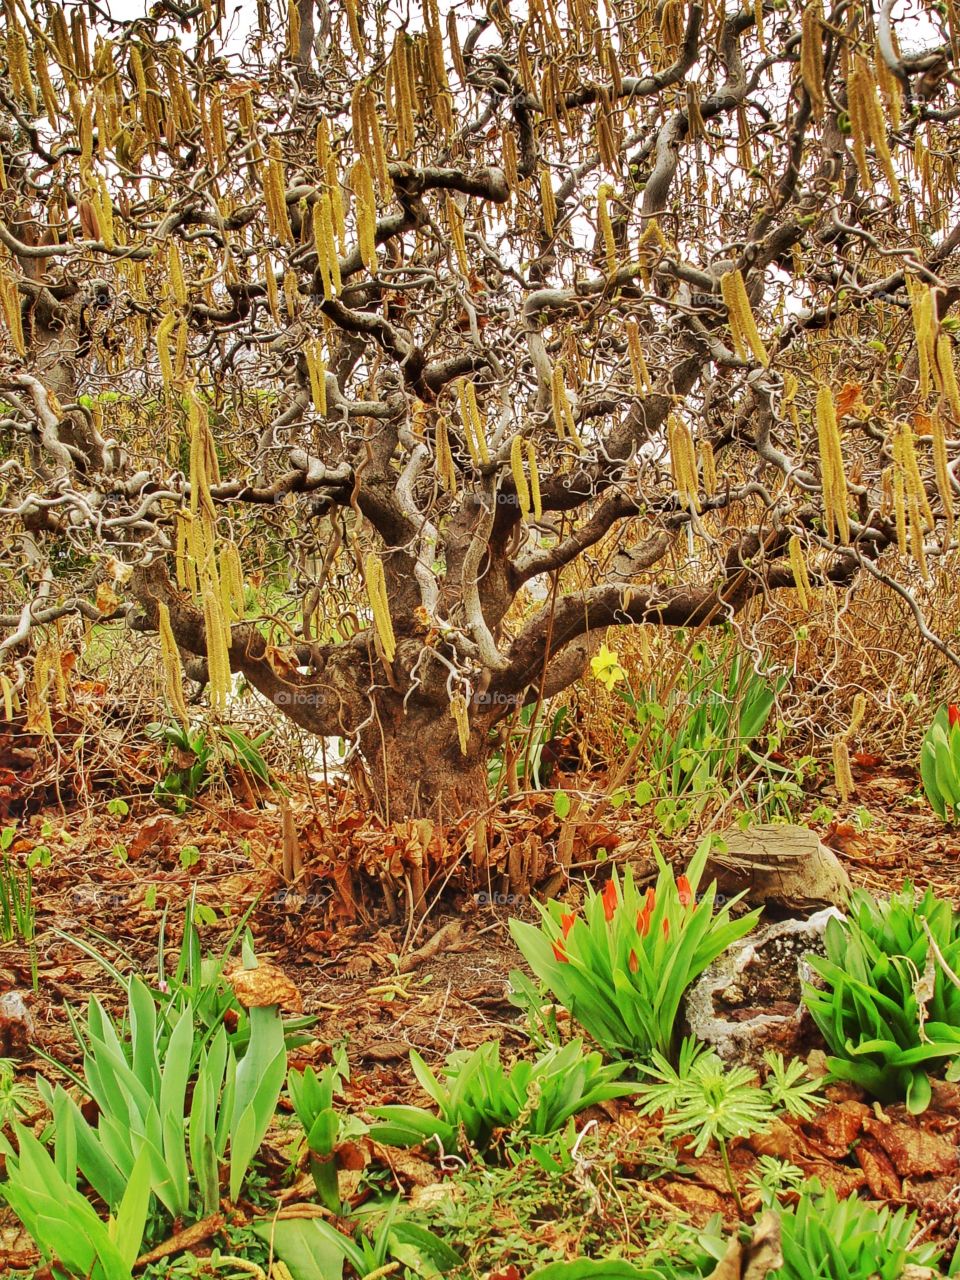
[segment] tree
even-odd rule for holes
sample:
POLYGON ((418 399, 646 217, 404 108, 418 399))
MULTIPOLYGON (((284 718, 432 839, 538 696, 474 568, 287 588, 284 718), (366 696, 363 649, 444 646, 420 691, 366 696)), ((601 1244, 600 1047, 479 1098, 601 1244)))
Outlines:
POLYGON ((159 631, 170 704, 184 716, 181 667, 207 681, 213 707, 223 707, 235 672, 310 732, 357 738, 392 816, 482 804, 490 730, 518 704, 572 683, 609 625, 712 625, 788 591, 799 604, 870 574, 906 597, 924 632, 956 660, 923 617, 923 582, 938 564, 953 565, 959 411, 951 308, 960 296, 957 217, 958 23, 954 2, 928 3, 896 32, 894 5, 766 0, 742 9, 673 0, 597 9, 574 0, 439 7, 259 0, 252 30, 220 0, 160 1, 136 21, 113 21, 103 8, 5 1, 8 37, 0 90, 3 506, 4 546, 21 550, 27 572, 1 619, 4 692, 28 694, 38 715, 50 694, 49 628, 68 613, 159 631))

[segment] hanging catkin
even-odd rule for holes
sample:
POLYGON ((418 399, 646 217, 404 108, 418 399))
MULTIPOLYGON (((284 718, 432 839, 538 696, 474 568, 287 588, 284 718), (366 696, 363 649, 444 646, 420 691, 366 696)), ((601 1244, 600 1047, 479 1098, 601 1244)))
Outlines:
POLYGON ((452 695, 450 703, 450 710, 457 727, 459 745, 462 755, 466 756, 468 752, 470 728, 469 730, 468 705, 463 693, 459 691, 452 695))
POLYGON ((449 435, 446 420, 442 415, 438 415, 436 425, 436 468, 437 474, 445 490, 454 497, 457 492, 457 478, 455 466, 449 441, 449 435))
POLYGON ((820 0, 812 0, 804 5, 801 23, 801 40, 800 59, 801 81, 810 101, 814 116, 819 120, 823 117, 825 107, 824 84, 824 68, 821 25, 823 16, 820 0))
POLYGON ((537 464, 535 447, 532 440, 527 440, 527 457, 533 517, 535 521, 540 521, 542 517, 542 504, 539 474, 537 464))
POLYGON ((189 729, 189 716, 183 692, 183 674, 179 653, 173 633, 167 604, 161 601, 158 604, 158 630, 160 642, 165 694, 173 712, 181 722, 185 729, 189 729))
POLYGON ((809 610, 811 602, 812 590, 804 557, 801 540, 797 534, 790 536, 789 545, 789 560, 800 605, 803 610, 809 610))
POLYGON ((954 510, 952 476, 950 472, 946 447, 946 439, 942 421, 938 412, 934 411, 930 419, 930 428, 932 439, 933 455, 937 487, 945 519, 945 524, 942 547, 945 552, 951 544, 954 525, 954 510))
POLYGON ((376 249, 376 200, 372 175, 366 158, 361 157, 354 165, 351 171, 351 187, 354 192, 359 246, 363 264, 371 274, 376 274, 378 265, 376 249))
POLYGON ((850 532, 847 504, 848 499, 842 453, 842 446, 832 393, 828 386, 823 385, 819 388, 816 401, 816 413, 825 522, 828 536, 832 540, 838 531, 841 542, 849 542, 850 532))
POLYGON ((373 616, 375 629, 384 657, 388 663, 393 663, 396 652, 396 642, 389 608, 384 570, 380 559, 375 552, 369 552, 365 558, 363 568, 364 578, 369 602, 373 616))
POLYGON ((750 304, 742 274, 739 269, 722 274, 720 282, 722 297, 727 308, 732 337, 736 353, 740 359, 748 360, 751 353, 758 362, 765 366, 769 365, 769 356, 761 339, 750 304))
POLYGON ((523 465, 523 441, 521 435, 517 434, 513 438, 510 457, 512 474, 516 491, 517 500, 523 520, 528 520, 531 512, 529 487, 523 465))
POLYGON ((605 261, 608 273, 613 274, 617 271, 617 253, 614 232, 609 207, 609 201, 613 194, 613 189, 608 183, 601 183, 598 192, 598 223, 604 246, 605 261))

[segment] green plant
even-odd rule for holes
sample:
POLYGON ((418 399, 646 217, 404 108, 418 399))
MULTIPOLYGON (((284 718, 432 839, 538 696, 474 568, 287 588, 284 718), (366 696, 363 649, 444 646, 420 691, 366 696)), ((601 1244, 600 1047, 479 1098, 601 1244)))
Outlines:
MULTIPOLYGON (((426 1228, 399 1217, 400 1199, 398 1195, 389 1202, 381 1219, 368 1235, 359 1226, 352 1241, 328 1223, 318 1219, 282 1219, 253 1226, 254 1232, 271 1245, 275 1253, 288 1268, 294 1280, 339 1280, 344 1262, 348 1262, 358 1278, 383 1275, 404 1266, 419 1277, 441 1275, 462 1265, 461 1256, 426 1228)), ((382 1206, 376 1206, 375 1212, 382 1212, 382 1206)))
POLYGON ((103 1223, 88 1199, 76 1189, 76 1166, 71 1159, 71 1146, 76 1140, 68 1119, 58 1134, 56 1156, 53 1160, 40 1142, 23 1126, 15 1125, 16 1151, 0 1134, 0 1150, 6 1157, 7 1180, 0 1184, 0 1195, 17 1215, 56 1275, 70 1274, 88 1280, 131 1280, 133 1266, 139 1254, 147 1219, 151 1192, 150 1153, 144 1148, 130 1170, 129 1176, 116 1203, 116 1212, 103 1223))
POLYGON ((348 1133, 366 1132, 366 1126, 359 1121, 346 1117, 334 1108, 334 1098, 342 1094, 342 1081, 349 1078, 345 1054, 340 1052, 333 1063, 318 1074, 309 1065, 303 1072, 290 1070, 287 1081, 287 1089, 297 1117, 304 1129, 311 1173, 322 1204, 337 1216, 344 1211, 340 1196, 336 1149, 348 1133))
POLYGON ((35 992, 38 988, 38 968, 36 944, 36 910, 33 898, 33 877, 29 863, 21 871, 11 862, 8 854, 4 851, 0 865, 0 941, 9 942, 18 936, 27 945, 30 958, 32 985, 35 992))
POLYGON ((759 1196, 763 1208, 777 1207, 785 1195, 799 1192, 806 1180, 806 1175, 802 1169, 788 1160, 767 1154, 762 1154, 758 1158, 755 1168, 748 1173, 746 1180, 748 1187, 759 1196))
POLYGON ((16 1080, 16 1061, 10 1058, 0 1058, 0 1127, 26 1116, 35 1105, 37 1100, 32 1089, 16 1080))
MULTIPOLYGON (((249 1040, 249 1017, 224 976, 224 971, 241 941, 252 948, 252 939, 246 925, 257 902, 252 903, 242 915, 217 955, 204 955, 199 925, 205 918, 210 909, 197 902, 197 887, 192 886, 186 907, 180 945, 171 963, 167 943, 167 910, 165 906, 160 922, 156 963, 156 979, 148 985, 159 1010, 157 1036, 158 1052, 163 1053, 174 1026, 186 1008, 190 1008, 196 1033, 191 1049, 191 1069, 196 1065, 200 1051, 222 1027, 226 1028, 229 1043, 240 1051, 249 1040)), ((112 949, 133 973, 139 968, 136 959, 114 940, 88 927, 89 939, 64 933, 60 934, 101 966, 121 988, 126 988, 128 979, 115 962, 108 958, 107 949, 112 949)), ((285 1043, 290 1050, 306 1043, 308 1038, 300 1033, 316 1021, 311 1016, 284 1020, 285 1043)), ((74 1082, 83 1087, 83 1082, 74 1076, 74 1082)), ((52 1062, 62 1070, 62 1064, 52 1062)))
POLYGON ((371 1114, 383 1122, 370 1127, 373 1139, 395 1146, 410 1146, 432 1141, 449 1153, 466 1145, 480 1150, 488 1147, 499 1129, 545 1136, 563 1126, 569 1117, 597 1102, 633 1092, 634 1086, 618 1081, 623 1064, 603 1064, 599 1053, 584 1054, 582 1041, 574 1040, 562 1047, 550 1049, 532 1061, 520 1060, 508 1071, 501 1062, 499 1041, 486 1042, 473 1051, 459 1051, 449 1056, 441 1083, 414 1050, 409 1057, 419 1083, 439 1108, 439 1114, 418 1107, 394 1105, 371 1108, 371 1114))
POLYGON ((801 1063, 785 1065, 781 1055, 768 1053, 764 1057, 771 1072, 765 1085, 757 1085, 754 1071, 744 1066, 726 1067, 716 1052, 689 1038, 682 1042, 677 1069, 659 1053, 654 1052, 652 1065, 641 1065, 641 1070, 652 1081, 638 1086, 637 1095, 641 1115, 663 1112, 663 1132, 667 1138, 691 1136, 694 1155, 702 1155, 711 1141, 717 1143, 730 1189, 739 1208, 742 1204, 731 1170, 727 1145, 729 1140, 763 1131, 780 1110, 804 1119, 811 1117, 815 1103, 820 1101, 814 1082, 805 1078, 801 1063))
POLYGON ((751 746, 767 723, 785 679, 755 668, 730 634, 715 656, 702 640, 692 644, 679 677, 665 686, 659 674, 635 691, 627 681, 615 691, 633 713, 635 725, 624 728, 625 744, 634 751, 641 745, 646 777, 636 785, 633 800, 639 806, 655 803, 655 815, 667 835, 682 828, 719 796, 729 801, 745 783, 740 770, 745 762, 757 778, 758 802, 765 818, 789 812, 798 797, 796 769, 785 767, 771 758, 778 743, 771 741, 764 755, 751 746))
POLYGON ((565 912, 562 904, 554 901, 539 907, 543 920, 540 928, 512 918, 510 931, 532 970, 553 995, 607 1052, 645 1057, 655 1050, 671 1059, 676 1046, 679 1008, 685 991, 720 953, 751 930, 759 914, 756 910, 734 920, 730 915, 731 902, 714 911, 716 884, 712 884, 698 897, 699 884, 711 845, 710 836, 699 847, 686 873, 677 880, 655 846, 659 870, 656 886, 641 894, 628 867, 621 883, 614 872, 601 895, 589 891, 582 915, 565 912))
POLYGON ((902 1208, 893 1213, 888 1207, 850 1197, 839 1199, 831 1187, 824 1192, 815 1181, 801 1194, 795 1207, 781 1212, 781 1242, 783 1265, 777 1280, 899 1280, 908 1266, 928 1267, 936 1263, 939 1251, 931 1244, 913 1244, 917 1216, 902 1208))
POLYGON ((33 941, 35 934, 35 907, 33 901, 33 879, 29 866, 20 870, 10 860, 8 855, 4 852, 0 866, 0 940, 8 942, 18 936, 25 942, 33 941))
POLYGON ((932 1090, 926 1072, 927 1063, 960 1061, 960 990, 956 978, 960 963, 960 915, 928 889, 919 901, 909 881, 900 893, 883 902, 861 889, 853 893, 847 919, 830 919, 825 931, 825 957, 808 957, 823 986, 805 984, 803 998, 833 1055, 828 1061, 834 1077, 853 1082, 885 1103, 904 1098, 911 1113, 920 1113, 928 1106, 932 1090))
POLYGON ((932 808, 943 821, 955 823, 960 819, 960 706, 952 703, 939 708, 922 742, 920 756, 920 771, 925 795, 932 808))
POLYGON ((225 725, 189 730, 178 722, 149 724, 146 734, 165 745, 163 760, 164 775, 153 790, 158 798, 171 800, 181 810, 213 781, 213 766, 219 759, 224 765, 238 767, 265 784, 283 792, 283 788, 276 782, 260 751, 261 746, 273 735, 269 729, 251 740, 238 730, 225 725))
POLYGON ((569 721, 569 707, 563 703, 549 712, 545 703, 536 702, 521 707, 515 721, 516 726, 507 736, 506 740, 491 756, 487 764, 488 786, 495 797, 505 783, 508 767, 512 764, 518 782, 527 788, 538 789, 545 787, 551 768, 544 768, 544 747, 562 735, 569 721))
MULTIPOLYGON (((51 1112, 58 1143, 66 1133, 68 1158, 110 1208, 117 1205, 143 1151, 148 1153, 150 1190, 174 1219, 190 1215, 198 1198, 202 1213, 214 1212, 220 1197, 220 1164, 229 1149, 229 1195, 235 1200, 274 1113, 287 1066, 281 1019, 276 1005, 250 1008, 250 1040, 240 1057, 222 1027, 198 1055, 192 1051, 197 1034, 191 1006, 184 1007, 162 1049, 157 1005, 145 984, 136 976, 128 982, 128 1032, 124 1036, 95 997, 90 1000, 86 1026, 82 1029, 74 1018, 74 1029, 83 1050, 83 1086, 100 1111, 94 1128, 62 1087, 38 1082, 51 1112)), ((257 967, 251 951, 245 947, 245 968, 257 967)))

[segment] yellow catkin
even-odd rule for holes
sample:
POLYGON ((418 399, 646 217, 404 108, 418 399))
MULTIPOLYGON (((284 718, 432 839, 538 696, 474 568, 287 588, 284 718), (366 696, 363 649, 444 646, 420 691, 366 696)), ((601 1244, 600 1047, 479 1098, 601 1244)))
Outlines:
POLYGON ((190 329, 186 316, 182 316, 178 324, 175 347, 173 355, 174 381, 177 382, 184 378, 187 366, 188 346, 190 329))
POLYGON ((795 401, 799 388, 799 382, 795 375, 788 371, 783 374, 783 387, 780 400, 779 412, 780 418, 789 418, 795 428, 799 428, 799 416, 795 401))
POLYGON ((930 426, 932 441, 934 466, 938 492, 943 510, 945 522, 943 541, 943 550, 949 549, 952 539, 955 516, 952 479, 949 466, 944 428, 939 413, 935 412, 931 415, 930 426))
POLYGON ((157 351, 162 380, 165 388, 168 392, 172 388, 174 380, 174 370, 170 346, 170 339, 178 321, 178 317, 176 311, 169 311, 162 319, 157 329, 156 338, 157 351))
POLYGON ((893 167, 887 136, 886 124, 875 81, 868 63, 858 55, 847 78, 847 102, 854 157, 862 183, 867 189, 872 190, 873 182, 867 159, 867 147, 872 144, 879 164, 889 184, 891 197, 895 203, 900 201, 898 178, 893 167))
POLYGON ((244 582, 242 563, 239 550, 233 540, 226 540, 220 549, 219 570, 219 577, 221 592, 221 606, 225 622, 229 626, 243 618, 245 607, 244 582))
POLYGON ((468 74, 459 39, 455 10, 450 9, 447 14, 447 34, 452 63, 458 78, 463 86, 467 85, 468 74))
POLYGON ((689 426, 679 414, 670 414, 668 421, 668 440, 671 468, 676 492, 692 511, 699 512, 700 508, 698 489, 699 488, 694 444, 689 426))
POLYGON ((702 440, 699 445, 700 466, 704 493, 709 497, 714 496, 718 489, 718 481, 715 456, 713 447, 710 441, 702 440))
POLYGON ((168 281, 170 296, 175 304, 182 307, 186 305, 188 298, 179 246, 176 240, 172 239, 170 243, 168 263, 168 281))
POLYGON ((175 569, 177 585, 182 589, 189 589, 192 594, 196 595, 196 587, 195 578, 191 583, 189 560, 191 560, 188 543, 188 526, 193 518, 190 512, 185 510, 180 510, 175 514, 174 519, 176 535, 175 552, 175 569))
POLYGON ((461 414, 464 420, 464 428, 471 457, 475 464, 480 465, 489 463, 490 457, 486 439, 484 423, 479 408, 475 388, 472 382, 462 378, 460 382, 460 392, 461 414))
POLYGON ((379 119, 375 95, 368 85, 360 84, 354 91, 352 102, 354 137, 358 151, 376 177, 382 192, 386 193, 391 189, 386 154, 379 119))
POLYGON ((264 177, 265 192, 270 230, 276 237, 288 245, 294 245, 294 238, 288 212, 286 198, 286 184, 282 154, 279 143, 275 137, 270 142, 264 177))
POLYGON ((918 390, 921 401, 925 400, 930 391, 932 370, 936 362, 936 311, 933 292, 930 287, 908 275, 906 281, 916 344, 918 375, 918 390))
POLYGON ((529 487, 523 465, 523 441, 521 435, 517 434, 513 438, 510 457, 512 474, 516 491, 517 500, 523 520, 528 520, 531 512, 529 487))
POLYGON ((393 663, 396 652, 396 642, 387 597, 385 576, 382 562, 375 552, 369 552, 365 559, 363 567, 365 583, 369 602, 373 616, 375 629, 384 657, 388 663, 393 663))
POLYGON ((765 366, 769 365, 769 356, 760 337, 749 301, 742 274, 738 269, 721 275, 721 293, 728 310, 729 321, 736 353, 741 359, 748 360, 750 352, 759 363, 765 366))
POLYGON ((816 411, 825 521, 828 537, 832 540, 838 530, 841 541, 849 542, 850 534, 846 482, 842 454, 842 447, 831 388, 824 385, 819 388, 816 403, 816 411))
POLYGON ((231 692, 230 649, 229 629, 222 613, 219 586, 215 571, 211 571, 202 593, 210 701, 212 706, 219 710, 225 709, 231 692))
POLYGON ((800 606, 805 611, 809 610, 811 602, 812 590, 799 536, 795 534, 789 539, 789 559, 800 606))
POLYGON ((450 708, 451 714, 456 724, 460 749, 463 756, 468 755, 470 729, 469 728, 468 707, 466 699, 463 693, 459 691, 451 696, 450 708))
POLYGON ((854 698, 850 723, 849 723, 845 732, 846 741, 850 741, 862 723, 866 712, 866 697, 862 692, 858 692, 854 698))
POLYGON ((311 389, 311 397, 318 413, 322 416, 326 416, 327 410, 326 387, 326 366, 322 354, 320 343, 316 341, 310 341, 305 345, 304 352, 311 389))
POLYGON ((328 301, 334 297, 334 291, 330 272, 328 247, 325 241, 325 232, 320 200, 313 205, 311 218, 315 249, 318 261, 318 271, 320 276, 324 299, 328 301))
POLYGON ((542 501, 539 474, 537 464, 535 447, 533 440, 527 440, 527 462, 528 466, 531 502, 534 520, 539 522, 542 518, 542 501))
POLYGON ((906 555, 908 550, 906 501, 904 475, 901 467, 895 467, 893 473, 892 488, 898 548, 902 555, 906 555))
POLYGON ((814 116, 818 119, 822 118, 825 109, 824 84, 824 69, 821 25, 823 16, 820 0, 805 4, 801 22, 801 40, 800 59, 801 81, 810 101, 814 116))
POLYGON ((367 160, 362 157, 355 164, 351 172, 351 186, 356 199, 356 212, 358 236, 361 259, 367 270, 372 274, 376 273, 378 266, 376 247, 376 202, 372 175, 367 160))
POLYGON ((905 492, 922 513, 929 529, 934 527, 934 519, 920 471, 912 428, 908 422, 902 422, 894 440, 892 450, 894 461, 903 471, 905 492))
POLYGON ((165 693, 172 710, 185 728, 189 728, 189 716, 183 692, 183 674, 179 653, 171 626, 168 606, 162 600, 158 605, 158 624, 165 693))
POLYGON ((571 439, 579 451, 582 451, 582 442, 577 429, 564 378, 564 371, 562 362, 558 360, 553 369, 551 387, 554 423, 558 436, 562 439, 566 436, 571 439))
POLYGON ((271 315, 276 324, 280 324, 279 294, 274 267, 269 254, 265 249, 262 254, 262 262, 266 294, 271 315))
POLYGON ((295 319, 298 313, 300 303, 298 281, 296 273, 292 268, 288 267, 284 272, 283 281, 283 291, 287 316, 291 319, 295 319))
MULTIPOLYGON (((877 83, 890 117, 893 131, 899 130, 902 123, 902 88, 900 82, 887 65, 881 54, 878 41, 875 47, 874 67, 877 83)), ((893 32, 891 28, 891 37, 893 32)))
POLYGON ((763 0, 754 0, 754 18, 757 34, 759 51, 764 55, 768 53, 764 30, 763 21, 763 0))
POLYGON ((640 337, 639 327, 635 318, 631 317, 626 320, 626 329, 629 355, 635 391, 640 396, 650 391, 650 379, 643 353, 640 337))
POLYGON ((909 527, 910 545, 913 556, 916 561, 922 577, 927 581, 930 576, 927 564, 920 507, 914 495, 908 493, 909 527))
POLYGON ((504 125, 501 132, 502 159, 504 172, 511 192, 516 190, 519 184, 518 161, 518 155, 515 137, 512 128, 508 125, 504 125))
POLYGON ((953 344, 947 333, 941 333, 937 340, 935 351, 934 375, 939 391, 946 401, 955 421, 960 422, 960 399, 953 358, 953 344))
POLYGON ((297 0, 288 0, 288 29, 287 54, 290 59, 296 59, 299 51, 301 24, 297 0))
POLYGON ((852 774, 848 747, 844 735, 838 734, 833 738, 832 749, 835 779, 835 783, 842 802, 846 804, 856 789, 852 774))
POLYGON ((539 180, 542 216, 545 230, 548 237, 552 237, 555 229, 557 216, 557 209, 554 191, 548 169, 542 168, 539 175, 539 180))
POLYGON ((347 17, 350 37, 354 50, 361 59, 365 58, 366 51, 359 25, 357 6, 357 0, 344 0, 344 7, 347 17))
POLYGON ((4 718, 8 721, 13 719, 15 712, 15 698, 13 685, 9 679, 5 674, 0 673, 0 691, 2 691, 3 708, 4 718))
POLYGON ((598 190, 598 223, 603 242, 606 266, 609 273, 613 274, 617 269, 617 253, 614 232, 609 207, 609 202, 614 190, 609 184, 602 183, 598 190))
POLYGON ((0 309, 15 349, 20 356, 27 355, 22 323, 22 315, 19 289, 12 275, 8 273, 0 262, 0 309))
POLYGON ((436 469, 438 477, 446 491, 453 496, 457 494, 457 479, 455 466, 449 441, 449 435, 446 421, 443 416, 439 414, 436 424, 436 469))
POLYGON ((454 199, 448 195, 445 203, 447 221, 451 234, 459 271, 465 278, 471 274, 467 255, 464 231, 463 216, 459 207, 454 199))

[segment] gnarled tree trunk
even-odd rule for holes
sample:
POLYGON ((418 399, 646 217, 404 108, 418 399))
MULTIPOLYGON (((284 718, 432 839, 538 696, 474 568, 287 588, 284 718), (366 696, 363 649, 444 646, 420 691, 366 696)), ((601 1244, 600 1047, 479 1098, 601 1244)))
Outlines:
POLYGON ((482 812, 488 805, 486 732, 472 723, 466 755, 461 750, 456 724, 448 709, 422 705, 403 711, 400 697, 395 696, 378 709, 378 720, 361 734, 361 745, 381 812, 390 819, 427 816, 450 821, 472 813, 482 812))

